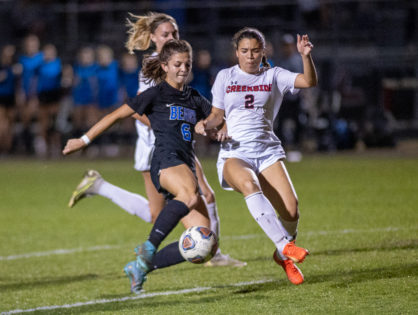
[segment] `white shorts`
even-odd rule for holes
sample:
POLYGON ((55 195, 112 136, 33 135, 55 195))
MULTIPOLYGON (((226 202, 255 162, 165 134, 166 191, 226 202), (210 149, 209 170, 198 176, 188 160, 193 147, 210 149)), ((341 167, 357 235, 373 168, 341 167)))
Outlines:
POLYGON ((250 165, 252 170, 258 175, 260 173, 264 170, 278 161, 286 158, 283 148, 279 151, 275 150, 268 150, 264 152, 260 153, 259 157, 255 158, 250 158, 245 156, 242 152, 234 151, 225 151, 221 149, 218 156, 217 165, 218 178, 220 183, 221 187, 226 190, 233 190, 226 182, 223 177, 223 168, 225 163, 228 158, 236 158, 242 160, 250 165))
POLYGON ((138 138, 136 142, 135 155, 135 161, 134 168, 139 171, 149 171, 151 166, 152 155, 154 151, 155 136, 151 128, 140 122, 140 121, 136 120, 135 123, 138 135, 138 138))

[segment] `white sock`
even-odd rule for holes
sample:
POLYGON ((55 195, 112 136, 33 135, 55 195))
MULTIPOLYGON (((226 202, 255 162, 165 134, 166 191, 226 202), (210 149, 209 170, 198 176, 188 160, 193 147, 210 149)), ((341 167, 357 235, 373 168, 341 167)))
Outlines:
MULTIPOLYGON (((215 202, 208 204, 206 204, 210 221, 210 227, 211 231, 215 232, 219 241, 220 235, 220 223, 217 208, 217 206, 215 202)), ((216 254, 217 255, 219 255, 221 252, 220 247, 218 247, 216 254)))
POLYGON ((97 194, 98 194, 109 199, 124 210, 131 214, 139 217, 146 222, 151 223, 151 214, 148 200, 140 195, 139 194, 135 194, 116 186, 104 180, 103 181, 98 189, 97 194))
POLYGON ((207 208, 210 221, 210 229, 216 234, 219 239, 220 236, 220 225, 218 213, 217 208, 217 206, 215 202, 212 203, 208 204, 207 203, 207 208))
POLYGON ((280 256, 281 256, 283 260, 287 258, 282 254, 284 246, 290 242, 285 238, 284 228, 279 220, 273 207, 268 199, 264 195, 262 192, 258 192, 245 197, 246 204, 249 210, 252 215, 257 222, 266 234, 273 242, 278 250, 280 256))
POLYGON ((286 236, 286 238, 290 241, 296 240, 297 230, 299 219, 295 221, 287 221, 285 220, 281 217, 279 217, 279 219, 281 223, 284 228, 284 232, 286 236))

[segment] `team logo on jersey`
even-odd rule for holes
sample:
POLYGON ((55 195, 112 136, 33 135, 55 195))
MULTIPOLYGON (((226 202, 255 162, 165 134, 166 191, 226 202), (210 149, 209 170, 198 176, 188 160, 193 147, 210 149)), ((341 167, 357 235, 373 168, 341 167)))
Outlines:
POLYGON ((196 113, 194 109, 192 109, 178 105, 168 104, 170 108, 170 114, 169 119, 172 120, 179 120, 184 121, 191 124, 196 124, 197 120, 196 117, 196 113))
POLYGON ((245 85, 232 84, 226 87, 226 93, 239 92, 270 92, 272 88, 272 84, 264 85, 253 85, 255 86, 245 85))

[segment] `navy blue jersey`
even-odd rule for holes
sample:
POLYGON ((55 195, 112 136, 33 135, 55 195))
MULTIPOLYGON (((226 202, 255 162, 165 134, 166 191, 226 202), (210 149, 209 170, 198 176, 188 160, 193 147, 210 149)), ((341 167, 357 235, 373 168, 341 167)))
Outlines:
POLYGON ((60 89, 61 85, 62 65, 60 60, 61 59, 57 58, 51 61, 44 61, 38 69, 38 84, 37 91, 40 92, 50 91, 60 89))
POLYGON ((36 72, 38 68, 39 68, 43 61, 43 52, 39 52, 32 56, 21 55, 19 59, 19 63, 23 66, 22 81, 22 85, 25 92, 27 96, 33 96, 36 92, 36 72))
POLYGON ((13 96, 15 93, 15 81, 16 79, 14 74, 12 70, 12 66, 4 66, 0 65, 0 96, 13 96))
POLYGON ((184 87, 183 91, 176 90, 165 81, 155 86, 150 88, 133 98, 128 99, 127 104, 134 110, 141 115, 146 114, 149 119, 156 138, 154 155, 168 155, 173 154, 189 165, 194 165, 194 153, 192 145, 194 128, 195 124, 200 120, 207 117, 211 111, 211 105, 209 101, 200 95, 198 91, 188 86, 184 87))
POLYGON ((98 90, 98 104, 100 108, 107 108, 112 106, 116 104, 117 102, 119 84, 118 79, 118 64, 116 61, 112 61, 111 63, 105 66, 100 66, 97 68, 98 90))

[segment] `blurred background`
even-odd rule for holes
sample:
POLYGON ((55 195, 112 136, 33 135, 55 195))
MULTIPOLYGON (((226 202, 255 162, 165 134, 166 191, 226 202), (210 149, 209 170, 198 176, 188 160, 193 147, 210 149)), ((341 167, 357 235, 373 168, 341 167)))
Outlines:
MULTIPOLYGON (((129 12, 139 15, 151 10, 172 15, 179 25, 181 38, 188 40, 194 48, 194 60, 192 85, 209 99, 211 86, 218 70, 236 64, 231 43, 232 35, 244 26, 256 27, 266 34, 268 59, 272 66, 279 66, 295 72, 301 72, 301 60, 295 49, 295 34, 308 34, 315 47, 313 53, 319 77, 319 85, 315 88, 303 91, 294 97, 286 97, 274 126, 288 153, 289 160, 299 161, 303 153, 340 151, 361 152, 378 148, 387 150, 418 153, 418 1, 386 0, 333 1, 321 0, 260 0, 256 1, 198 0, 111 1, 101 0, 79 1, 75 0, 47 1, 0 0, 0 158, 7 158, 19 156, 40 158, 60 158, 61 147, 69 137, 79 137, 98 119, 121 104, 125 98, 136 94, 142 54, 128 55, 124 45, 127 38, 126 20, 129 12)), ((128 119, 110 130, 80 155, 89 157, 122 156, 132 157, 136 134, 133 122, 128 119)), ((198 154, 215 155, 218 145, 198 137, 198 154)))

